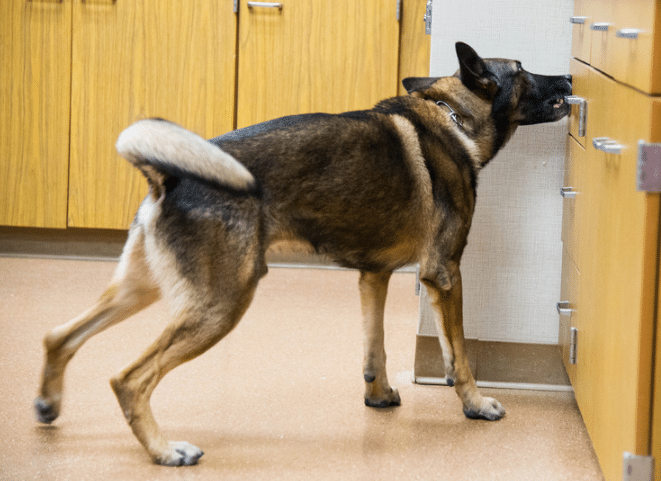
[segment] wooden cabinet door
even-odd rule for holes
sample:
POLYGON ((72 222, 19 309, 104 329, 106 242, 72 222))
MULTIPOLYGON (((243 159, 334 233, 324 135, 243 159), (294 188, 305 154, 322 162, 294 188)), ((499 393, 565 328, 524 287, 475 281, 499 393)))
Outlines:
POLYGON ((396 19, 396 0, 281 0, 281 8, 248 7, 248 2, 241 0, 240 7, 237 124, 238 128, 286 115, 319 111, 335 113, 344 111, 369 108, 379 101, 397 94, 397 78, 399 25, 396 19))
POLYGON ((219 135, 233 128, 235 81, 236 20, 232 0, 197 0, 193 2, 175 2, 167 0, 86 0, 73 5, 73 37, 70 182, 68 226, 124 229, 128 227, 142 198, 147 193, 147 184, 140 174, 116 153, 114 146, 119 133, 132 122, 145 117, 159 116, 174 121, 205 137, 219 135))
POLYGON ((615 82, 601 73, 590 70, 590 100, 588 152, 585 187, 590 192, 587 218, 591 221, 578 227, 582 230, 579 240, 581 252, 579 265, 581 284, 580 304, 581 314, 576 371, 575 394, 606 479, 621 479, 622 454, 626 451, 641 455, 649 455, 652 371, 656 295, 659 216, 659 195, 636 191, 636 156, 638 139, 646 137, 653 141, 660 135, 651 128, 653 116, 658 117, 659 101, 615 82), (593 147, 592 140, 607 136, 622 146, 621 153, 606 153, 593 147))
POLYGON ((66 228, 69 139, 70 68, 71 60, 71 0, 1 0, 0 6, 0 225, 66 228))

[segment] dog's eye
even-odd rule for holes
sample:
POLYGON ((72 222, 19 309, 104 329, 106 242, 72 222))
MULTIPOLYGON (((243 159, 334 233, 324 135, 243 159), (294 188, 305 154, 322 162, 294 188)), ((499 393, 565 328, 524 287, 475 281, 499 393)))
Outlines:
POLYGON ((521 62, 517 61, 516 63, 517 67, 517 72, 519 72, 523 71, 523 68, 521 62))

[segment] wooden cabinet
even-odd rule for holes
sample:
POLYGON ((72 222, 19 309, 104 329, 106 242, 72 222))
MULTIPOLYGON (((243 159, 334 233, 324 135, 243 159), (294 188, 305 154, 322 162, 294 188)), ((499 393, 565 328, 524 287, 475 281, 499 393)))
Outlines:
POLYGON ((71 46, 71 2, 51 2, 3 0, 0 5, 0 116, 0 224, 57 228, 66 226, 68 175, 70 88, 71 76, 70 50, 71 46))
POLYGON ((195 2, 171 2, 167 0, 114 1, 110 0, 3 0, 0 10, 2 57, 0 136, 2 140, 0 180, 0 224, 13 226, 127 228, 147 188, 145 180, 115 153, 114 143, 121 130, 135 120, 148 116, 162 116, 182 124, 202 135, 211 136, 233 129, 234 110, 236 19, 230 1, 199 0, 195 2))
POLYGON ((426 0, 403 0, 401 7, 404 23, 400 32, 396 0, 332 1, 285 0, 279 8, 249 7, 246 0, 236 2, 239 12, 234 12, 234 0, 182 2, 163 0, 2 0, 0 7, 0 66, 0 225, 62 228, 71 227, 126 229, 148 187, 142 177, 115 153, 114 143, 121 130, 137 119, 152 116, 166 117, 206 137, 214 137, 230 130, 283 115, 317 111, 333 112, 369 108, 380 100, 398 94, 398 63, 404 75, 428 75, 429 45, 422 19, 426 0))
MULTIPOLYGON (((637 190, 639 141, 661 143, 661 97, 656 96, 655 75, 651 73, 657 60, 645 51, 654 38, 645 26, 645 35, 633 42, 616 36, 612 29, 585 32, 582 27, 575 27, 572 66, 575 95, 585 99, 587 114, 585 136, 578 135, 579 106, 573 107, 564 184, 576 194, 564 200, 563 245, 564 255, 562 292, 572 310, 570 316, 560 316, 560 344, 578 404, 607 480, 622 480, 623 453, 628 452, 643 456, 656 455, 656 480, 661 479, 658 467, 661 463, 660 426, 650 421, 661 417, 660 381, 659 346, 654 340, 659 328, 657 305, 659 294, 659 231, 660 199, 658 193, 637 190), (569 363, 572 327, 577 330, 576 364, 569 363), (629 71, 638 71, 634 80, 629 71)), ((627 25, 649 25, 655 17, 654 2, 634 2, 642 8, 626 3, 637 15, 626 11, 622 2, 591 2, 588 23, 603 17, 619 31, 627 25)), ((577 2, 577 15, 584 13, 582 2, 577 2)))

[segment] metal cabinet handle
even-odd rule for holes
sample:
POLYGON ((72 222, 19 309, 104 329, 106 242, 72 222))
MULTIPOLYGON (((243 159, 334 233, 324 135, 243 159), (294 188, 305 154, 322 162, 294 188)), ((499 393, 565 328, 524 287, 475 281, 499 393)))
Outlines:
POLYGON ((574 95, 568 96, 564 99, 569 105, 579 105, 579 114, 578 137, 585 137, 586 126, 587 108, 587 102, 584 98, 574 95))
POLYGON ((574 187, 561 187, 560 192, 562 197, 568 199, 572 199, 576 198, 577 192, 572 188, 574 187))
POLYGON ((596 22, 591 24, 590 29, 596 31, 608 31, 611 24, 607 22, 596 22))
POLYGON ((247 4, 248 8, 259 8, 257 7, 266 8, 277 8, 278 10, 282 10, 284 4, 280 3, 270 2, 260 2, 248 1, 247 4))
POLYGON ((620 154, 624 146, 616 141, 607 137, 599 137, 593 139, 593 146, 597 149, 609 154, 620 154))
POLYGON ((557 310, 559 315, 564 316, 571 316, 573 309, 572 309, 569 301, 561 301, 556 304, 557 310))
POLYGON ((616 32, 616 37, 622 38, 633 39, 637 39, 639 34, 641 31, 640 29, 632 28, 624 28, 626 29, 621 29, 616 32))
POLYGON ((574 16, 570 17, 570 23, 575 24, 584 24, 586 21, 588 17, 584 16, 574 16))

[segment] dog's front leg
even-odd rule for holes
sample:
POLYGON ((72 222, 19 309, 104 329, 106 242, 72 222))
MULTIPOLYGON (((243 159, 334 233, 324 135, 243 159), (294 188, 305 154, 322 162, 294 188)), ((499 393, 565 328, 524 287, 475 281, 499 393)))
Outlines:
POLYGON ((489 420, 497 420, 505 415, 505 410, 499 402, 493 398, 483 397, 478 391, 468 361, 465 348, 463 325, 462 298, 462 283, 461 276, 458 266, 448 270, 441 287, 438 280, 422 279, 427 289, 434 310, 445 363, 447 381, 450 386, 454 385, 456 391, 462 401, 464 414, 469 418, 481 418, 489 420))
POLYGON ((383 323, 385 302, 388 283, 392 272, 379 273, 361 272, 359 284, 360 291, 364 330, 364 361, 363 372, 366 385, 365 398, 365 405, 372 407, 386 407, 400 404, 400 397, 398 391, 389 385, 386 373, 386 356, 384 344, 384 328, 383 323))

